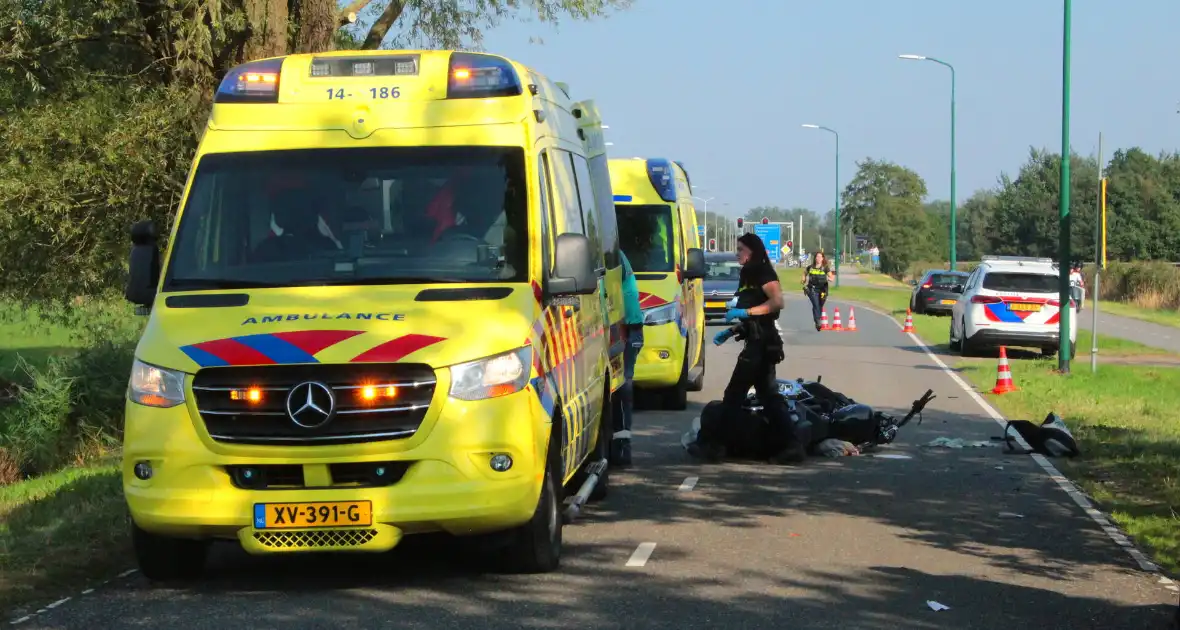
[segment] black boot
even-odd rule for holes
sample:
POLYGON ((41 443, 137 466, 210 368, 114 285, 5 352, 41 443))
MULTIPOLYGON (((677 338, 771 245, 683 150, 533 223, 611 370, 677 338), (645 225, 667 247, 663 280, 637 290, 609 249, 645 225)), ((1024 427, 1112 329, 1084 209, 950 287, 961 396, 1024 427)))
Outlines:
POLYGON ((620 467, 627 467, 631 465, 632 461, 631 440, 624 438, 617 438, 612 440, 610 462, 613 465, 620 467))

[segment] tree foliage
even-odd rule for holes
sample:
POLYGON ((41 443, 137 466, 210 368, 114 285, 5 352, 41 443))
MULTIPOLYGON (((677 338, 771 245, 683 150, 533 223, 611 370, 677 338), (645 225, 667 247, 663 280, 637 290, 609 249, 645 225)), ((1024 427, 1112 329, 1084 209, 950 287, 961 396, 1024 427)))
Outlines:
POLYGON ((563 19, 588 20, 631 5, 631 0, 352 0, 342 5, 335 0, 0 0, 0 145, 5 148, 0 165, 0 297, 60 302, 120 289, 125 271, 128 226, 137 219, 152 218, 165 228, 174 212, 217 82, 230 68, 247 60, 298 52, 414 45, 429 48, 480 48, 485 31, 508 19, 533 19, 553 25, 563 19))
POLYGON ((924 180, 912 170, 888 161, 880 161, 869 158, 858 163, 857 172, 842 193, 841 221, 856 233, 867 235, 880 250, 882 270, 888 273, 906 269, 912 262, 932 258, 937 250, 937 240, 934 234, 936 223, 922 203, 928 192, 924 180))

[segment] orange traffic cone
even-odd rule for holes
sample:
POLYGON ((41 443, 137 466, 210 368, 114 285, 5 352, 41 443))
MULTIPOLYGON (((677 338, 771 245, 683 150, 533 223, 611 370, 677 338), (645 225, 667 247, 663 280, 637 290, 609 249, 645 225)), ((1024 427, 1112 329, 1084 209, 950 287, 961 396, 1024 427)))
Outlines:
POLYGON ((904 324, 903 332, 907 333, 911 333, 915 332, 913 327, 912 314, 909 308, 907 308, 907 315, 904 324))
POLYGON ((834 310, 834 323, 832 329, 834 331, 844 331, 841 321, 840 312, 837 306, 834 310))
POLYGON ((855 320, 855 316, 854 307, 850 306, 849 315, 849 323, 845 331, 856 331, 857 329, 855 320))
POLYGON ((831 330, 828 320, 827 314, 825 309, 825 311, 821 311, 821 326, 820 331, 827 331, 831 330))
POLYGON ((999 357, 997 372, 997 378, 995 386, 992 391, 993 394, 1002 394, 1010 392, 1019 391, 1012 379, 1008 359, 1006 353, 1006 347, 1000 346, 999 357))

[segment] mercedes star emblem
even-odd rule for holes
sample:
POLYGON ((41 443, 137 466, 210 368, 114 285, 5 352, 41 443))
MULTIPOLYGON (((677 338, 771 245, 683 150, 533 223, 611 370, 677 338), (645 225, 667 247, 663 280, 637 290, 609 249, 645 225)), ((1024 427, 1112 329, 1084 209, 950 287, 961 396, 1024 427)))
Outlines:
POLYGON ((331 388, 321 382, 303 382, 292 388, 287 396, 286 407, 288 415, 295 424, 303 428, 312 429, 321 427, 330 421, 335 413, 336 402, 334 394, 331 388))

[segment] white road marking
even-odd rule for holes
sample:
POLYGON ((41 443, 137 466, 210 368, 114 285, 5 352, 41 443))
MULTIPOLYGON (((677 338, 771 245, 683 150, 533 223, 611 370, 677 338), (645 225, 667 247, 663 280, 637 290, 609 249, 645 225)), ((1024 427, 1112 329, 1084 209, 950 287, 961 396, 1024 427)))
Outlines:
MULTIPOLYGON (((70 601, 73 597, 66 597, 45 606, 32 613, 10 621, 10 625, 17 625, 36 617, 60 606, 70 601)), ((100 587, 118 579, 124 578, 137 572, 137 569, 131 569, 121 573, 116 577, 104 581, 99 584, 100 587)), ((87 595, 93 593, 99 587, 92 587, 81 591, 80 595, 87 595)))
POLYGON ((639 545, 630 557, 625 566, 630 567, 644 567, 656 547, 656 542, 644 542, 639 545))
MULTIPOLYGON (((1103 513, 1095 508, 1081 491, 1071 482, 1044 456, 1033 452, 1030 456, 1040 467, 1115 543, 1126 550, 1143 571, 1157 573, 1161 569, 1155 564, 1115 527, 1103 513)), ((905 333, 941 368, 943 372, 959 385, 961 389, 974 399, 989 416, 1002 427, 1007 427, 1007 420, 978 393, 935 354, 916 333, 905 333)), ((870 311, 887 318, 900 328, 904 330, 904 325, 891 316, 873 308, 864 307, 870 311)), ((1014 434, 1015 441, 1024 449, 1031 450, 1031 446, 1018 434, 1014 434)))
POLYGON ((685 479, 679 486, 679 491, 683 492, 690 491, 693 489, 699 480, 699 477, 691 476, 685 479))

